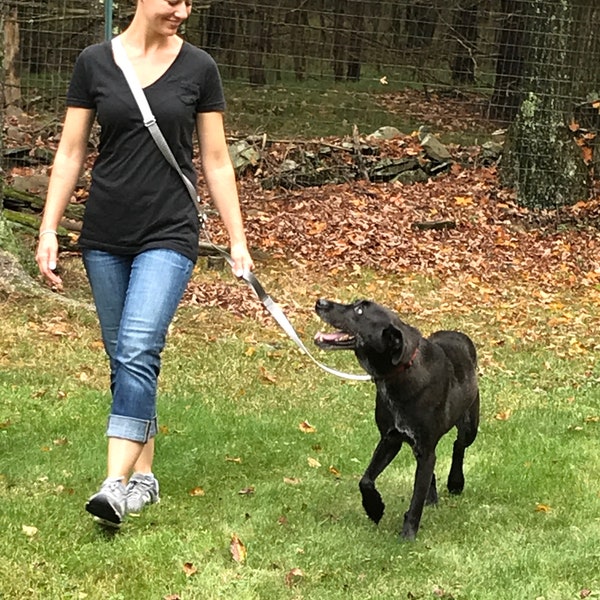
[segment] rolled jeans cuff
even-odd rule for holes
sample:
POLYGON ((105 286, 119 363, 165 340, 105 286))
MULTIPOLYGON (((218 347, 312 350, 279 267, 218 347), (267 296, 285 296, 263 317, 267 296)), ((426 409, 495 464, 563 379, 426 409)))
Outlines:
POLYGON ((147 420, 139 419, 126 416, 111 414, 108 419, 107 429, 106 433, 107 437, 113 437, 120 438, 142 443, 146 443, 150 439, 156 436, 158 428, 157 423, 157 417, 147 420))

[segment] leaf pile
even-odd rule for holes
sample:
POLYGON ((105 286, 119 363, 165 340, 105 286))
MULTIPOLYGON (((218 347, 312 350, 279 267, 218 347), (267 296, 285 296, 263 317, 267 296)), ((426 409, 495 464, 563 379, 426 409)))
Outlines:
MULTIPOLYGON (((597 295, 600 284, 600 197, 557 211, 530 211, 516 205, 512 191, 500 188, 495 166, 483 166, 478 159, 478 150, 454 147, 452 155, 459 158, 448 172, 424 182, 411 185, 358 181, 292 190, 263 190, 259 178, 241 178, 240 190, 249 243, 256 257, 269 260, 257 260, 258 277, 276 258, 290 265, 296 279, 306 282, 318 274, 338 276, 341 286, 350 275, 367 268, 388 279, 417 275, 442 281, 459 282, 473 288, 480 295, 505 297, 511 285, 527 295, 554 294, 566 288, 591 291, 597 295), (442 223, 442 228, 429 228, 437 223, 442 223)), ((199 303, 220 306, 238 314, 261 316, 261 306, 247 301, 247 290, 219 280, 191 286, 187 298, 199 303)), ((381 156, 401 156, 418 154, 418 141, 411 135, 381 143, 381 156)), ((227 243, 217 219, 210 222, 211 235, 223 243, 227 243)), ((272 156, 285 156, 284 149, 274 146, 272 156)), ((292 304, 292 293, 283 299, 292 304)))

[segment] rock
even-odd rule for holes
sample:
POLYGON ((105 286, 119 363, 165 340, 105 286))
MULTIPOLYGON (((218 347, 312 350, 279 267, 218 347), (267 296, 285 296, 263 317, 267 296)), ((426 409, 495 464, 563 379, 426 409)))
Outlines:
POLYGON ((415 183, 424 182, 428 181, 429 177, 421 168, 413 170, 404 172, 399 175, 395 180, 405 185, 411 185, 415 183))
POLYGON ((24 143, 26 138, 26 134, 17 127, 15 126, 8 126, 6 130, 6 135, 7 139, 20 144, 24 143))
POLYGON ((450 153, 444 145, 434 136, 430 133, 424 133, 422 136, 420 132, 419 136, 421 144, 426 154, 430 159, 440 163, 444 163, 448 161, 452 158, 450 153))
POLYGON ((406 158, 395 159, 387 158, 378 161, 376 164, 369 168, 368 174, 371 181, 375 182, 394 181, 400 174, 417 169, 420 170, 420 166, 418 160, 414 157, 408 157, 406 158))
POLYGON ((493 141, 489 141, 484 143, 481 147, 481 157, 482 161, 486 164, 494 163, 498 161, 502 155, 503 149, 503 144, 498 143, 493 141))
POLYGON ((241 140, 229 146, 229 153, 235 170, 238 175, 242 174, 249 168, 257 166, 261 158, 260 152, 246 140, 241 140))
POLYGON ((12 186, 15 190, 32 194, 44 197, 46 195, 48 187, 49 179, 48 175, 42 174, 34 174, 36 175, 24 176, 14 175, 12 186))
POLYGON ((391 126, 383 126, 368 136, 367 135, 367 139, 384 140, 389 140, 393 139, 402 135, 400 131, 396 128, 391 126))

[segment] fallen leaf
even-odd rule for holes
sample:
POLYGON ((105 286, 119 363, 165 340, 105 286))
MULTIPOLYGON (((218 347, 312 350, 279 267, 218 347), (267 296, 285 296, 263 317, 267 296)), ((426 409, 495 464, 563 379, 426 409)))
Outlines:
POLYGON ((315 459, 311 457, 310 456, 307 460, 310 467, 314 468, 318 468, 321 467, 321 464, 315 459))
POLYGON ((33 537, 37 534, 39 530, 35 527, 34 526, 22 525, 22 531, 25 535, 29 537, 33 537))
POLYGON ((329 472, 337 478, 341 478, 341 473, 339 470, 332 466, 329 467, 329 472))
POLYGON ((456 197, 455 198, 455 202, 457 206, 467 206, 472 205, 474 201, 472 197, 464 196, 458 196, 456 197))
POLYGON ((251 486, 244 488, 237 493, 240 495, 253 495, 255 492, 255 488, 254 486, 251 486))
POLYGON ((233 560, 239 564, 243 564, 247 557, 247 550, 244 544, 236 534, 232 534, 230 544, 230 552, 232 556, 233 560))
POLYGON ((260 374, 263 381, 270 383, 277 383, 277 378, 272 374, 263 366, 261 365, 259 368, 260 374))
POLYGON ((309 422, 306 420, 299 424, 299 428, 302 432, 307 433, 314 433, 316 432, 316 428, 312 426, 309 422))
POLYGON ((504 421, 508 420, 511 416, 512 411, 511 409, 507 409, 505 410, 500 412, 496 414, 494 418, 497 420, 504 421))
POLYGON ((300 568, 294 568, 288 572, 285 577, 285 583, 287 587, 291 587, 299 582, 304 576, 304 574, 300 568))
POLYGON ((164 600, 181 600, 181 597, 177 594, 169 594, 171 595, 164 596, 163 599, 164 600))
POLYGON ((283 479, 284 483, 288 484, 289 485, 297 485, 301 483, 301 480, 297 478, 293 477, 293 478, 284 477, 283 479))
POLYGON ((205 491, 202 487, 198 486, 189 491, 189 495, 193 497, 201 497, 205 496, 205 491))
POLYGON ((186 576, 190 577, 196 574, 197 572, 197 567, 192 564, 194 563, 189 562, 185 562, 183 566, 183 570, 186 576))
POLYGON ((242 461, 241 457, 234 457, 226 456, 225 458, 226 462, 230 462, 238 464, 241 464, 242 462, 242 461))
POLYGON ((548 513, 552 511, 551 507, 547 505, 539 503, 536 503, 535 511, 538 512, 548 513))

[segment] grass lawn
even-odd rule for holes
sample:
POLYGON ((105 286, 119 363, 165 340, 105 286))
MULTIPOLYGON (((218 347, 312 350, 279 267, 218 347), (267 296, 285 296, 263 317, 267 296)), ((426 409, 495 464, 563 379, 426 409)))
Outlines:
MULTIPOLYGON (((236 318, 217 308, 182 307, 174 324, 164 358, 159 405, 161 429, 155 473, 160 478, 162 502, 129 519, 116 535, 97 527, 82 507, 104 476, 104 426, 108 408, 107 369, 95 317, 86 306, 21 298, 4 298, 0 305, 0 599, 300 599, 564 600, 600 597, 600 368, 596 359, 600 345, 598 292, 593 298, 565 288, 561 301, 579 316, 560 324, 550 304, 493 302, 464 304, 464 298, 448 295, 442 281, 408 282, 422 310, 404 317, 427 333, 442 327, 460 328, 474 338, 480 350, 482 409, 480 436, 466 454, 466 489, 461 497, 451 497, 443 487, 449 466, 452 437, 443 438, 438 451, 439 506, 425 510, 416 542, 402 542, 398 534, 411 492, 415 461, 407 447, 377 481, 387 508, 379 527, 368 521, 361 506, 357 484, 378 438, 373 419, 374 391, 371 383, 346 383, 316 369, 269 320, 265 326, 250 318, 236 318), (230 546, 235 534, 247 552, 244 562, 235 562, 230 546), (299 427, 306 420, 315 431, 299 427)), ((350 291, 337 280, 314 274, 312 286, 300 286, 294 300, 302 307, 295 322, 306 340, 320 327, 309 308, 319 294, 343 300, 368 294, 394 307, 394 286, 373 294, 372 279, 359 279, 350 291)), ((355 372, 359 369, 350 353, 322 355, 327 364, 355 372)), ((239 285, 226 276, 197 272, 197 280, 221 279, 239 285)), ((291 273, 277 284, 293 291, 297 274, 291 273)), ((269 288, 270 266, 260 270, 261 281, 269 288)))

